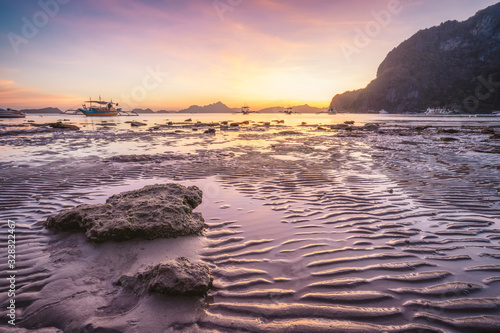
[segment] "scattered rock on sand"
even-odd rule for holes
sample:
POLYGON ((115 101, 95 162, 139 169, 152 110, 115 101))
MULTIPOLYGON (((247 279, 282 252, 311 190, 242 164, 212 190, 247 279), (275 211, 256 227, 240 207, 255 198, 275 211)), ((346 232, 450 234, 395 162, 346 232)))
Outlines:
POLYGON ((108 198, 105 204, 81 205, 71 209, 64 210, 57 214, 50 216, 44 224, 48 228, 64 231, 85 231, 87 238, 94 242, 103 242, 108 240, 121 241, 142 237, 146 239, 165 238, 200 234, 206 225, 201 213, 191 211, 202 202, 202 191, 195 186, 186 187, 176 183, 150 185, 138 190, 119 193, 108 198))
POLYGON ((282 136, 289 135, 302 135, 303 133, 296 131, 290 130, 286 130, 288 131, 281 131, 276 134, 279 135, 284 135, 282 136))
POLYGON ((367 131, 377 131, 379 130, 379 126, 378 124, 368 123, 363 126, 362 130, 367 131))
POLYGON ((440 141, 443 142, 451 142, 458 141, 458 139, 450 137, 444 137, 440 138, 440 141))
POLYGON ((423 131, 431 127, 432 126, 418 126, 414 128, 416 129, 415 130, 419 132, 423 131))
POLYGON ((206 134, 215 134, 216 132, 216 130, 214 128, 210 128, 206 130, 203 132, 206 134))
POLYGON ((452 129, 442 129, 438 131, 438 133, 455 134, 460 133, 460 131, 456 129, 450 128, 452 129))
POLYGON ((333 129, 338 130, 342 130, 348 128, 349 126, 345 124, 334 124, 336 125, 331 125, 330 128, 333 129))
POLYGON ((482 127, 481 134, 495 134, 495 130, 492 128, 488 127, 484 127, 483 129, 482 127))
POLYGON ((209 267, 203 262, 193 263, 186 257, 179 257, 179 258, 148 267, 146 270, 137 273, 133 276, 122 276, 119 280, 117 284, 132 290, 137 294, 142 295, 147 292, 173 296, 204 296, 212 286, 213 279, 209 267))
POLYGON ((482 153, 499 154, 500 154, 500 147, 496 146, 476 146, 472 148, 473 151, 482 153))
POLYGON ((43 125, 46 126, 53 128, 60 129, 74 130, 78 130, 80 129, 79 127, 75 125, 65 124, 61 122, 58 122, 54 123, 48 123, 43 125))
POLYGON ((148 124, 141 122, 135 121, 131 121, 130 124, 132 126, 137 126, 135 127, 141 126, 145 126, 148 124))

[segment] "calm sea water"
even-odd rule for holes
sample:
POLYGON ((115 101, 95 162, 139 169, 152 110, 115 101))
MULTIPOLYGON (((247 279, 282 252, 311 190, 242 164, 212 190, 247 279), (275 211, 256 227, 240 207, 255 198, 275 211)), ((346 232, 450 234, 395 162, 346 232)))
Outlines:
POLYGON ((294 114, 290 115, 282 114, 264 114, 254 113, 245 115, 237 113, 232 113, 223 114, 219 113, 201 114, 200 113, 194 114, 185 113, 181 114, 141 114, 137 116, 95 117, 88 117, 81 115, 53 114, 46 115, 30 114, 24 119, 4 119, 0 121, 0 124, 17 124, 30 121, 41 123, 51 122, 59 120, 68 120, 72 123, 84 125, 86 129, 94 129, 94 125, 99 126, 104 122, 113 123, 119 128, 131 128, 127 121, 138 121, 147 122, 148 125, 160 124, 164 124, 168 121, 177 122, 181 122, 190 119, 194 122, 211 122, 230 121, 239 122, 247 120, 258 122, 266 122, 276 120, 283 120, 285 125, 292 126, 300 125, 302 123, 324 125, 338 124, 348 121, 354 120, 356 125, 362 125, 373 122, 398 125, 399 124, 411 125, 454 126, 500 126, 500 117, 490 116, 487 117, 462 115, 463 116, 436 116, 414 115, 390 115, 368 114, 339 114, 335 115, 323 114, 294 114))

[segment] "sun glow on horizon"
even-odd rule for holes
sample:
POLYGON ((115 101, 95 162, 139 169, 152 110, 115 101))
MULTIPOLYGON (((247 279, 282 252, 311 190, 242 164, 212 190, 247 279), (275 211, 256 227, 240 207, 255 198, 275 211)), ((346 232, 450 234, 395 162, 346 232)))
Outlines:
POLYGON ((496 1, 453 0, 445 0, 441 2, 401 0, 362 0, 358 2, 313 0, 306 3, 299 0, 280 2, 276 0, 235 2, 224 10, 216 8, 211 1, 137 1, 133 0, 69 2, 54 0, 58 4, 57 11, 49 13, 37 2, 1 2, 0 7, 0 89, 1 107, 28 108, 58 107, 64 109, 80 105, 84 99, 100 95, 130 108, 150 108, 154 110, 181 110, 193 105, 206 105, 220 101, 232 108, 246 103, 257 109, 276 106, 309 104, 318 107, 327 107, 335 94, 365 87, 375 76, 377 67, 390 50, 419 30, 456 18, 464 19, 496 1), (375 20, 373 13, 384 12, 393 1, 399 2, 401 8, 380 31, 349 56, 339 47, 346 43, 355 45, 356 32, 375 20))

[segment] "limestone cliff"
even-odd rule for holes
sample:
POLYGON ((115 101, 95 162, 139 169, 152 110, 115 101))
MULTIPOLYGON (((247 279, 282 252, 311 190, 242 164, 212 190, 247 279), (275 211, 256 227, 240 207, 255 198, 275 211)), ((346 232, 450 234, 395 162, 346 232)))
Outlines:
POLYGON ((380 65, 375 79, 363 89, 347 92, 337 95, 332 99, 331 106, 339 110, 349 110, 355 112, 377 111, 383 109, 394 113, 423 111, 428 107, 446 107, 466 113, 488 113, 494 110, 500 110, 500 2, 479 12, 474 16, 463 22, 449 21, 438 26, 420 31, 391 51, 380 65))

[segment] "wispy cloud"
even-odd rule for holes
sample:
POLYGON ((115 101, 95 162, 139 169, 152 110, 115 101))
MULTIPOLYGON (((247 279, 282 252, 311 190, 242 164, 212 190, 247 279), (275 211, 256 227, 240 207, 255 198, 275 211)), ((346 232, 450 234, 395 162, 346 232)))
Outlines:
MULTIPOLYGON (((373 18, 372 12, 386 9, 389 0, 361 0, 357 1, 337 0, 256 0, 240 2, 221 19, 210 0, 150 0, 146 1, 126 0, 70 1, 29 44, 19 55, 15 55, 0 37, 0 71, 3 75, 0 88, 10 87, 10 96, 18 95, 18 102, 33 103, 42 100, 42 96, 60 96, 61 100, 99 94, 116 98, 128 92, 143 79, 145 68, 159 66, 170 74, 164 83, 142 102, 144 107, 159 107, 202 103, 216 96, 229 103, 251 102, 249 96, 261 100, 285 99, 298 95, 303 101, 323 99, 327 103, 334 93, 362 87, 374 78, 377 66, 391 49, 420 29, 431 26, 443 18, 472 15, 475 10, 496 2, 492 0, 481 1, 461 0, 434 2, 427 0, 399 0, 406 5, 406 10, 378 35, 356 58, 351 65, 346 63, 339 46, 340 42, 353 41, 355 27, 362 27, 373 18)), ((22 16, 30 17, 39 7, 37 3, 13 2, 4 8, 11 14, 2 13, 5 24, 0 30, 2 36, 11 31, 21 31, 22 16)))

